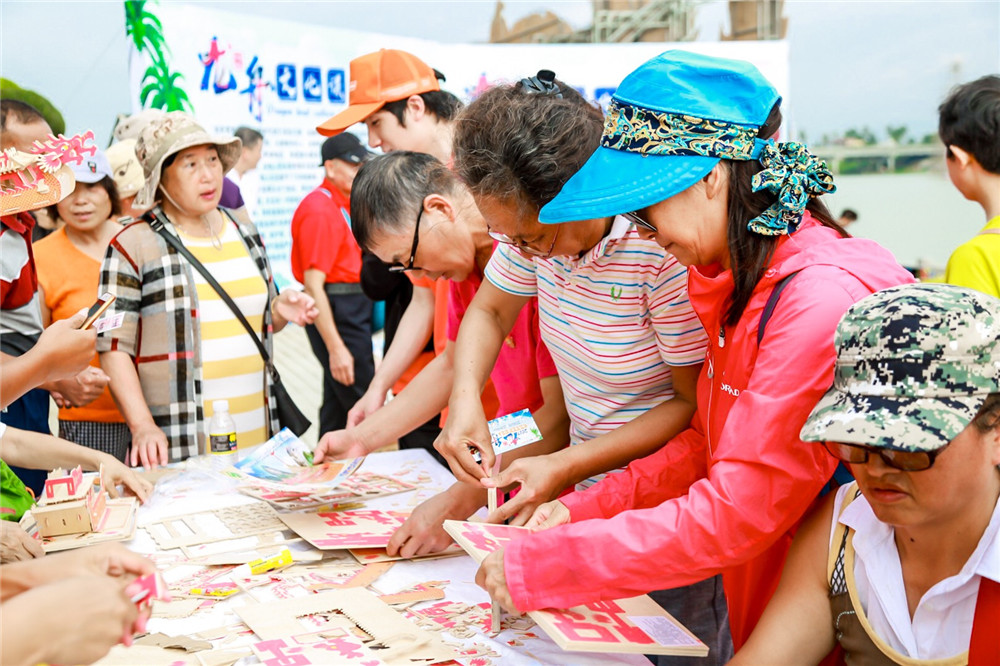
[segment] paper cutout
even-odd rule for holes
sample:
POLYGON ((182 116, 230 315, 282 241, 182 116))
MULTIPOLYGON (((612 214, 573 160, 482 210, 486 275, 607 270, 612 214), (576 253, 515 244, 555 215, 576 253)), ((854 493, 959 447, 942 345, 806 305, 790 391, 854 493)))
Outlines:
POLYGON ((410 589, 401 591, 393 594, 384 594, 377 597, 383 602, 391 605, 408 603, 407 604, 419 602, 443 599, 445 595, 444 588, 450 581, 430 581, 428 582, 419 584, 410 589))
POLYGON ((315 493, 286 486, 277 486, 246 481, 237 488, 245 494, 267 502, 277 509, 284 510, 295 510, 329 508, 337 507, 344 509, 346 504, 356 503, 400 493, 415 490, 417 486, 393 477, 367 472, 356 472, 331 491, 315 493))
MULTIPOLYGON (((527 613, 555 643, 565 650, 592 652, 619 652, 689 656, 706 656, 709 648, 646 595, 612 601, 599 601, 562 610, 552 608, 527 613), (671 643, 660 643, 648 634, 633 620, 634 616, 647 618, 641 621, 652 627, 651 618, 657 618, 657 638, 666 641, 671 634, 661 624, 666 623, 672 625, 680 639, 671 643)), ((479 563, 489 554, 514 540, 530 537, 531 530, 518 527, 446 520, 443 528, 479 563)))
POLYGON ((457 654, 437 636, 425 631, 393 610, 371 593, 361 588, 328 591, 306 597, 241 607, 234 610, 242 619, 262 640, 286 639, 308 633, 326 630, 333 626, 346 629, 354 624, 374 639, 367 647, 376 650, 377 656, 390 666, 410 666, 443 662, 456 658, 457 654))
POLYGON ((154 601, 152 607, 152 617, 169 618, 181 618, 188 617, 201 608, 204 602, 200 599, 177 599, 168 602, 162 601, 154 601))
POLYGON ((165 550, 275 531, 285 528, 273 509, 265 503, 257 502, 252 504, 231 507, 170 518, 151 523, 144 528, 154 540, 158 547, 165 550), (222 534, 217 526, 219 522, 230 534, 222 534))
POLYGON ((278 514, 279 519, 292 530, 321 550, 352 548, 383 547, 387 545, 391 536, 405 521, 409 516, 409 512, 387 511, 363 509, 359 510, 306 513, 278 514))

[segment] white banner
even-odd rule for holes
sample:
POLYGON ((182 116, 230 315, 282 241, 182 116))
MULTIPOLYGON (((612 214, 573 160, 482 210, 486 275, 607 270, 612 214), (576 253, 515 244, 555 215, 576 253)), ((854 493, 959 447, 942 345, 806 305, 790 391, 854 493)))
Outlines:
MULTIPOLYGON (((260 130, 265 138, 263 157, 258 168, 259 190, 256 219, 276 273, 284 284, 292 281, 289 264, 291 217, 300 200, 323 180, 318 151, 323 139, 315 130, 315 126, 346 107, 350 59, 383 47, 408 50, 448 76, 443 88, 468 101, 492 82, 517 80, 545 68, 555 71, 560 79, 578 88, 587 97, 606 104, 617 83, 641 63, 662 52, 674 48, 747 60, 755 64, 784 97, 783 110, 788 116, 788 50, 786 42, 721 42, 541 45, 446 44, 411 38, 315 26, 305 22, 283 21, 172 3, 156 7, 170 53, 169 68, 184 77, 175 83, 187 93, 198 119, 211 133, 230 134, 241 124, 260 130)), ((143 75, 149 63, 146 56, 133 52, 131 95, 138 111, 143 75)), ((363 124, 351 129, 364 139, 365 131, 363 124)))

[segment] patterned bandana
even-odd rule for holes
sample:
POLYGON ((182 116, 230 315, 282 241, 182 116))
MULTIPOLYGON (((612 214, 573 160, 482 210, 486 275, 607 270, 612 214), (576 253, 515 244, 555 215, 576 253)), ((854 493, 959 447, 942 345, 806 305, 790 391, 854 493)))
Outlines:
POLYGON ((759 159, 765 169, 753 177, 753 191, 766 190, 777 195, 777 201, 747 224, 749 230, 764 235, 786 235, 800 220, 809 198, 837 190, 826 163, 808 152, 801 144, 791 142, 779 144, 757 138, 759 127, 652 110, 634 106, 612 99, 608 110, 600 146, 614 150, 661 156, 701 156, 742 161, 759 159))

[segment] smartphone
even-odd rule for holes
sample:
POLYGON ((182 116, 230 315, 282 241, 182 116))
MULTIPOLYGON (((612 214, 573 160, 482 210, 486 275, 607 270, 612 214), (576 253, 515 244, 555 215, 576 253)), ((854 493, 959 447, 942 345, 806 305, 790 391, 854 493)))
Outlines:
POLYGON ((89 309, 84 322, 80 327, 81 331, 91 328, 94 324, 104 313, 117 298, 109 292, 102 294, 89 309))

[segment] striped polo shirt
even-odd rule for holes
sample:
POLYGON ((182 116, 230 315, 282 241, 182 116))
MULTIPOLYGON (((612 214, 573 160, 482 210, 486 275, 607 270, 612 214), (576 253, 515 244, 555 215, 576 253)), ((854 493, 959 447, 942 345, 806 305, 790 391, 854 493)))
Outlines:
MULTIPOLYGON (((227 305, 197 271, 193 271, 198 300, 201 342, 202 376, 202 393, 206 433, 213 412, 212 401, 222 399, 229 400, 229 408, 237 429, 237 442, 240 449, 264 443, 267 438, 266 415, 264 393, 264 364, 257 347, 227 305)), ((255 331, 261 330, 264 311, 268 304, 267 285, 233 224, 225 223, 221 250, 213 245, 212 239, 187 235, 175 226, 184 244, 207 269, 235 302, 255 331)))
POLYGON ((510 245, 499 246, 484 272, 488 280, 505 292, 524 297, 538 296, 540 333, 556 364, 571 421, 571 444, 578 444, 618 428, 674 395, 670 367, 691 365, 703 362, 708 338, 688 301, 686 269, 656 243, 642 239, 627 220, 617 217, 609 234, 581 257, 536 258, 525 255, 510 245))

